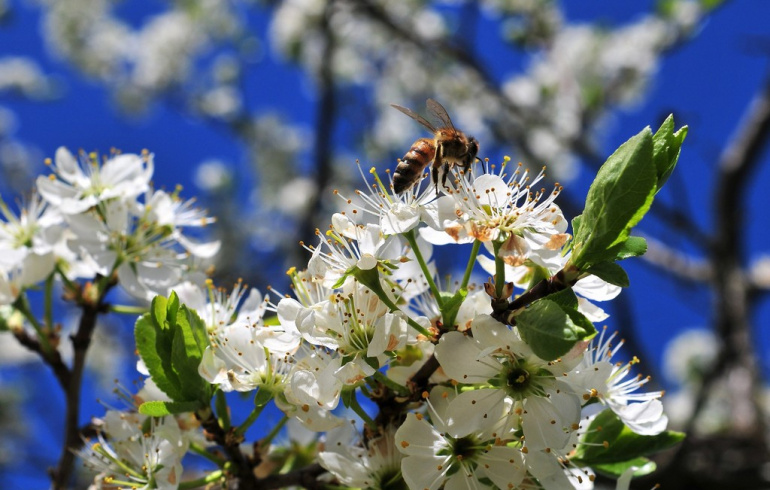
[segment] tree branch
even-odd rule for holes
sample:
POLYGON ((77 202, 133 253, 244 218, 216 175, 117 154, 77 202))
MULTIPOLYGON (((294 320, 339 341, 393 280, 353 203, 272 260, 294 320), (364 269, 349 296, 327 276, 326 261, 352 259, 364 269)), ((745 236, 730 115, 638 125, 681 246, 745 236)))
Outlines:
POLYGON ((43 350, 38 340, 32 337, 24 329, 12 329, 13 336, 25 347, 31 351, 37 353, 41 358, 52 370, 60 386, 64 392, 67 392, 69 387, 71 374, 69 369, 64 363, 58 350, 53 350, 50 354, 46 354, 43 350))
POLYGON ((77 332, 71 338, 73 346, 73 362, 65 395, 66 399, 65 436, 61 454, 57 468, 52 473, 52 487, 57 490, 63 490, 68 487, 71 477, 76 456, 72 449, 80 446, 82 441, 79 423, 82 379, 85 367, 86 357, 99 314, 109 311, 108 305, 102 301, 107 293, 116 283, 109 280, 95 301, 81 300, 82 313, 77 332))

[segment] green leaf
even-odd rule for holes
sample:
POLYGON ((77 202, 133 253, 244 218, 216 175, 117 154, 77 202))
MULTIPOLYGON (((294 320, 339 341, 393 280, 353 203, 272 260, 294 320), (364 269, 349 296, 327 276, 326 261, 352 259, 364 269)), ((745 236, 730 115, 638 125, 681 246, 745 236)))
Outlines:
POLYGON ((154 297, 151 303, 151 307, 150 312, 152 316, 152 319, 156 326, 160 329, 164 328, 164 325, 166 321, 166 316, 167 306, 168 300, 164 297, 159 295, 154 297))
POLYGON ((142 403, 139 407, 139 413, 154 417, 162 417, 168 415, 191 412, 194 412, 203 406, 200 401, 167 402, 169 401, 150 401, 142 403))
POLYGON ((584 270, 594 264, 614 259, 613 247, 624 242, 628 238, 631 228, 637 224, 648 210, 656 190, 657 175, 655 166, 652 161, 653 149, 652 133, 648 127, 625 143, 612 154, 600 169, 588 192, 585 209, 582 214, 573 244, 573 253, 570 262, 580 270, 584 270))
POLYGON ((642 256, 647 250, 647 243, 645 238, 636 236, 629 236, 627 240, 613 249, 615 254, 614 260, 623 260, 632 257, 642 256))
POLYGON ((350 408, 356 403, 355 396, 355 390, 350 389, 348 390, 342 390, 340 397, 343 404, 345 408, 350 408))
POLYGON ((165 306, 166 302, 165 298, 158 296, 153 300, 151 312, 140 317, 136 322, 134 332, 137 350, 148 370, 152 379, 161 390, 172 399, 177 400, 183 399, 180 380, 172 367, 171 356, 173 334, 165 320, 166 313, 165 306))
POLYGON ((688 130, 686 126, 681 128, 676 132, 674 132, 674 122, 673 115, 669 115, 653 137, 653 160, 656 168, 657 176, 656 193, 659 192, 673 171, 677 163, 680 154, 681 146, 687 134, 688 130))
POLYGON ((610 409, 606 409, 593 420, 576 450, 573 460, 577 460, 576 464, 591 466, 623 463, 655 453, 672 447, 684 439, 685 434, 672 431, 665 431, 657 435, 651 436, 640 435, 635 433, 622 422, 610 409))
POLYGON ((539 357, 545 360, 553 360, 567 353, 577 341, 589 338, 596 333, 592 323, 577 311, 577 300, 572 290, 565 290, 534 302, 516 316, 516 325, 523 339, 539 357))
POLYGON ((628 469, 632 467, 637 467, 638 469, 634 471, 633 476, 636 477, 647 475, 655 471, 656 469, 656 464, 652 461, 646 458, 641 457, 618 463, 595 465, 591 467, 597 472, 613 478, 618 478, 628 469))
POLYGON ((166 308, 167 312, 167 318, 169 322, 173 322, 175 319, 180 305, 178 297, 174 290, 172 291, 169 296, 166 308))
MULTIPOLYGON (((177 309, 175 326, 173 330, 172 355, 172 367, 179 378, 183 400, 205 399, 210 395, 209 384, 199 375, 198 370, 202 355, 202 351, 188 319, 191 314, 197 316, 194 312, 192 313, 184 305, 177 309)), ((171 398, 178 400, 175 396, 171 398)))
POLYGON ((575 236, 579 235, 582 223, 582 215, 578 215, 573 218, 571 223, 573 236, 575 236))
POLYGON ((585 272, 596 276, 608 283, 622 287, 628 287, 630 284, 628 276, 622 267, 614 262, 602 262, 589 267, 585 272))
POLYGON ((183 305, 183 310, 187 321, 192 331, 192 333, 198 346, 198 352, 202 355, 205 350, 209 345, 209 338, 207 328, 205 322, 199 315, 196 310, 189 308, 185 305, 183 305))
POLYGON ((135 336, 138 351, 153 379, 160 389, 174 401, 183 402, 194 400, 209 402, 214 388, 197 373, 203 352, 208 345, 208 339, 205 325, 196 312, 179 303, 177 295, 172 292, 168 299, 157 295, 153 300, 150 313, 144 315, 137 320, 135 327, 135 336))
POLYGON ((271 401, 274 397, 274 393, 268 389, 262 388, 260 387, 255 395, 254 400, 254 405, 257 407, 262 407, 271 401))

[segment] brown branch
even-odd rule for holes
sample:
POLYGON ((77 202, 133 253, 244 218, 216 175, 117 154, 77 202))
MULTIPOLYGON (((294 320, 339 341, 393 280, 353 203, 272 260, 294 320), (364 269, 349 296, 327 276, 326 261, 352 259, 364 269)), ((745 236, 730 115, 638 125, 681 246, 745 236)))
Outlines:
POLYGON ((259 490, 268 490, 298 486, 311 490, 320 490, 327 487, 324 483, 318 481, 317 477, 327 471, 318 464, 313 464, 306 467, 283 474, 277 474, 271 475, 259 480, 259 490))
MULTIPOLYGON (((71 338, 73 346, 73 361, 66 393, 65 436, 61 454, 57 468, 51 473, 52 481, 52 487, 56 490, 62 490, 68 487, 71 478, 76 454, 71 450, 80 446, 82 442, 79 424, 81 387, 87 352, 90 345, 99 314, 109 311, 108 305, 102 301, 107 293, 117 282, 109 281, 95 301, 89 301, 81 297, 82 314, 77 331, 71 338)), ((85 288, 86 294, 90 288, 85 288)))
POLYGON ((50 353, 46 353, 38 340, 32 337, 24 329, 12 329, 13 336, 25 347, 31 351, 37 353, 41 358, 52 370, 62 390, 66 392, 68 389, 70 381, 70 373, 69 369, 64 363, 58 350, 54 350, 50 353))
POLYGON ((233 430, 227 432, 220 426, 218 421, 214 414, 210 409, 204 415, 196 411, 196 416, 200 419, 201 425, 208 437, 213 440, 222 447, 235 466, 232 476, 238 479, 238 484, 236 488, 240 490, 255 490, 262 487, 258 485, 258 481, 253 469, 256 465, 255 461, 249 459, 240 449, 240 444, 243 438, 233 437, 233 430))

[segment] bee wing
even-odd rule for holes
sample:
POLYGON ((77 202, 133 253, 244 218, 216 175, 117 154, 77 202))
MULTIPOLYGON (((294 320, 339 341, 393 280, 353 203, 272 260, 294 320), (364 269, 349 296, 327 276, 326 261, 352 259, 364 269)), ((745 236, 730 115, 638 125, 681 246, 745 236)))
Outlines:
POLYGON ((392 107, 412 118, 427 128, 430 131, 435 133, 436 129, 431 123, 421 116, 410 109, 395 104, 391 104, 392 107))
POLYGON ((447 112, 443 106, 438 102, 433 99, 428 98, 426 102, 427 109, 430 114, 437 119, 442 122, 442 127, 446 127, 454 129, 453 124, 447 112))

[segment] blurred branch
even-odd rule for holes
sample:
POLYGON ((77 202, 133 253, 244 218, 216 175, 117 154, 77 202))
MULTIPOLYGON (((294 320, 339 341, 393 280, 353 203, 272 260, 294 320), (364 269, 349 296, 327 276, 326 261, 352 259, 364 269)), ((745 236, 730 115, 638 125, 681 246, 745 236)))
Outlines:
POLYGON ((645 235, 648 247, 647 252, 642 259, 681 280, 697 283, 704 283, 713 280, 713 270, 709 262, 697 260, 679 251, 656 239, 645 235))
POLYGON ((715 312, 714 322, 721 349, 714 366, 706 374, 695 398, 694 408, 688 424, 684 429, 689 435, 668 464, 664 475, 673 488, 690 488, 694 485, 704 485, 705 477, 711 486, 699 488, 767 488, 768 483, 761 470, 768 457, 765 424, 758 398, 762 387, 761 377, 752 336, 751 313, 753 305, 747 275, 743 269, 744 239, 746 235, 744 224, 746 191, 751 174, 756 167, 770 136, 770 77, 751 103, 737 131, 721 155, 717 168, 715 199, 715 229, 710 260, 713 269, 712 286, 714 290, 715 312), (698 418, 702 413, 713 390, 721 383, 728 391, 731 419, 724 435, 698 437, 694 432, 698 418), (719 456, 729 441, 734 453, 729 462, 719 456), (708 475, 700 474, 695 462, 708 466, 708 475))
POLYGON ((499 105, 507 111, 511 117, 509 121, 491 121, 493 131, 499 137, 513 140, 527 160, 535 161, 528 142, 524 137, 527 133, 523 130, 521 121, 523 114, 520 107, 503 94, 499 86, 483 64, 470 51, 442 39, 431 40, 421 37, 416 30, 412 30, 400 24, 390 17, 384 9, 367 0, 357 0, 351 5, 369 18, 392 32, 395 38, 408 42, 418 49, 427 59, 435 59, 436 53, 446 56, 474 75, 480 80, 482 86, 488 94, 495 98, 499 105))
POLYGON ((305 241, 315 236, 317 214, 325 198, 324 192, 332 177, 332 148, 337 109, 337 104, 335 90, 334 67, 336 46, 336 40, 330 24, 332 14, 334 7, 334 0, 330 0, 326 5, 320 27, 323 35, 324 45, 318 80, 320 97, 315 126, 316 130, 314 143, 315 155, 315 181, 317 189, 298 230, 299 237, 305 241))

